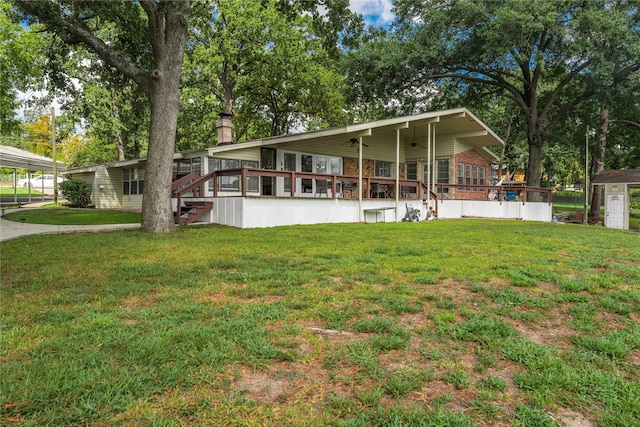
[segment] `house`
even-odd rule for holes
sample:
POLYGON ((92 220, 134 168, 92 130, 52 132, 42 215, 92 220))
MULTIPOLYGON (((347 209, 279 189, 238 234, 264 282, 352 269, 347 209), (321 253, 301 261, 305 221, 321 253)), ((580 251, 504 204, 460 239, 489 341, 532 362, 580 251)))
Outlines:
MULTIPOLYGON (((197 222, 219 223, 244 228, 298 224, 381 221, 401 221, 408 208, 419 209, 422 220, 433 217, 450 218, 470 216, 525 219, 551 221, 550 202, 506 203, 501 196, 489 201, 488 194, 492 191, 489 181, 491 165, 498 157, 488 148, 505 144, 498 136, 467 109, 460 108, 268 138, 235 144, 231 142, 231 118, 223 115, 218 123, 218 146, 175 153, 174 160, 173 206, 178 223, 197 222)), ((145 159, 136 159, 68 170, 71 176, 88 182, 96 208, 141 209, 144 180, 145 159)))
POLYGON ((629 230, 630 204, 630 193, 632 188, 640 188, 640 169, 631 169, 627 170, 603 170, 596 175, 592 183, 593 186, 600 185, 604 187, 604 203, 605 207, 604 211, 605 217, 604 226, 611 228, 624 229, 629 230))

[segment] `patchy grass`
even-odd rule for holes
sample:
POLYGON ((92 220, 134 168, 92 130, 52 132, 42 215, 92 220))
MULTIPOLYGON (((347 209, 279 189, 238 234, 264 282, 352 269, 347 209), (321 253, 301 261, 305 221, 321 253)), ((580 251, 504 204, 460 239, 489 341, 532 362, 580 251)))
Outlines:
POLYGON ((5 214, 4 218, 12 221, 19 221, 23 218, 25 223, 64 225, 89 225, 112 224, 119 224, 140 223, 141 219, 140 213, 134 212, 113 210, 95 209, 78 209, 59 207, 52 205, 41 209, 17 209, 9 211, 5 214))
POLYGON ((422 223, 317 225, 244 230, 213 226, 182 227, 170 235, 146 234, 138 231, 29 237, 0 244, 1 277, 0 402, 2 425, 276 425, 413 426, 568 425, 572 417, 599 425, 624 426, 640 424, 640 240, 635 233, 583 226, 499 221, 463 220, 422 223))

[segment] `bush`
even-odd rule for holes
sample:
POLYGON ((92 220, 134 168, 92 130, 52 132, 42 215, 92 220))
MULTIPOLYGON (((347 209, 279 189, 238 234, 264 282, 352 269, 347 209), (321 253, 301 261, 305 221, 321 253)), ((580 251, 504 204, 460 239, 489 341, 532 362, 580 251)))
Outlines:
POLYGON ((84 181, 77 179, 70 179, 60 183, 60 188, 64 197, 71 203, 72 207, 87 207, 91 205, 90 192, 89 188, 84 181))

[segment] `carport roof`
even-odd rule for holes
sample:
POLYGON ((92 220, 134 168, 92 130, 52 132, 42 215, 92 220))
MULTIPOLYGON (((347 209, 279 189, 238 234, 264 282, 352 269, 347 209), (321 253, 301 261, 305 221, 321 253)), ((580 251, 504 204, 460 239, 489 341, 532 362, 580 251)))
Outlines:
MULTIPOLYGON (((19 169, 23 169, 31 171, 53 171, 53 160, 47 157, 38 155, 24 150, 9 146, 0 146, 0 167, 6 167, 19 169)), ((57 171, 61 172, 66 170, 66 164, 63 162, 57 161, 57 171)))

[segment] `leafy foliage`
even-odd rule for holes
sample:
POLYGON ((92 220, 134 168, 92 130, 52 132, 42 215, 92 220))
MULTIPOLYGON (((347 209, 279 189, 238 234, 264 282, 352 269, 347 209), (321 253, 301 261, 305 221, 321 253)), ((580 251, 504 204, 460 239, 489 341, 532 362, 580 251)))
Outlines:
POLYGON ((86 182, 79 179, 71 179, 63 181, 59 184, 63 195, 72 205, 74 207, 87 207, 91 205, 90 190, 86 182))

